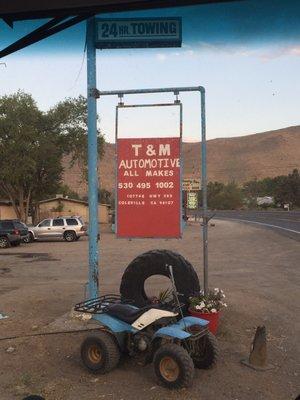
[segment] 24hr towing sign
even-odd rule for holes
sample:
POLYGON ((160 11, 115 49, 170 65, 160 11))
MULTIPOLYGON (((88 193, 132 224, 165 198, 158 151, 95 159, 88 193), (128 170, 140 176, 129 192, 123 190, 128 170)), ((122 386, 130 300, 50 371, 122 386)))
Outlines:
POLYGON ((95 47, 102 49, 123 48, 176 47, 181 47, 182 39, 181 18, 143 18, 139 19, 96 19, 96 30, 95 47))
POLYGON ((170 237, 177 238, 181 236, 181 205, 180 182, 180 138, 149 138, 145 139, 118 139, 117 144, 117 217, 116 232, 118 237, 170 237))

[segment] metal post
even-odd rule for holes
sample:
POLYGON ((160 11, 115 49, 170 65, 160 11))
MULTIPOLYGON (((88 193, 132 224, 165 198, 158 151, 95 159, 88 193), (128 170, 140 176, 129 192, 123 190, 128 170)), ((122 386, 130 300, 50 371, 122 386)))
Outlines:
POLYGON ((87 95, 88 117, 88 183, 89 217, 89 282, 88 286, 89 290, 88 295, 89 298, 94 298, 98 296, 98 217, 98 173, 97 128, 97 115, 96 92, 96 51, 94 43, 95 33, 95 18, 91 18, 87 20, 86 32, 87 50, 87 95))
POLYGON ((179 187, 180 193, 180 234, 182 238, 183 232, 183 193, 182 189, 183 175, 184 166, 183 164, 182 149, 182 145, 183 125, 183 109, 181 101, 180 103, 176 103, 180 105, 180 189, 179 187))
POLYGON ((202 189, 203 223, 203 251, 204 285, 204 294, 206 295, 208 292, 208 226, 207 203, 207 180, 206 157, 206 129, 205 106, 205 92, 204 88, 200 91, 201 97, 201 159, 202 165, 201 169, 202 175, 202 189))
POLYGON ((119 166, 118 153, 118 139, 119 119, 119 105, 116 106, 115 128, 115 166, 116 164, 115 171, 115 233, 117 236, 118 232, 118 182, 119 166))

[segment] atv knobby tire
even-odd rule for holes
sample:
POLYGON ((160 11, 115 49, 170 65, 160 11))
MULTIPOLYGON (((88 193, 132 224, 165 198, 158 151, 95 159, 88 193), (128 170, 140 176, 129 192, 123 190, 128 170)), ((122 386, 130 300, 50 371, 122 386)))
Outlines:
POLYGON ((81 346, 81 355, 82 361, 86 368, 90 370, 91 372, 100 374, 104 374, 110 371, 115 368, 118 364, 120 359, 120 351, 117 343, 114 337, 109 333, 104 331, 102 332, 98 332, 97 335, 87 337, 83 342, 81 346))
POLYGON ((159 380, 162 384, 170 389, 175 389, 186 388, 191 386, 193 380, 194 374, 194 367, 193 362, 190 356, 186 350, 182 347, 176 344, 170 343, 159 348, 155 354, 154 359, 154 367, 155 373, 159 380))
POLYGON ((197 353, 192 355, 193 362, 195 367, 201 369, 208 369, 213 367, 217 362, 219 356, 219 352, 217 340, 215 336, 210 332, 208 332, 207 335, 199 339, 199 346, 195 343, 194 347, 199 349, 197 353))
POLYGON ((133 301, 136 306, 141 307, 149 304, 149 300, 145 292, 144 286, 146 279, 154 275, 161 275, 169 277, 169 272, 168 265, 172 265, 173 269, 173 273, 177 290, 180 295, 179 299, 187 305, 189 297, 199 294, 200 286, 198 277, 193 267, 184 257, 177 253, 167 250, 153 250, 142 254, 137 257, 129 264, 124 273, 121 281, 120 292, 123 299, 129 299, 133 301))

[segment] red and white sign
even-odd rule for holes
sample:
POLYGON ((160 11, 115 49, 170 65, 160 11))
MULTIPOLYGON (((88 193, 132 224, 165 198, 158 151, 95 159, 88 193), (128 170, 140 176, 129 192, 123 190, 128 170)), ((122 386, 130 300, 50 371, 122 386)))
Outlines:
POLYGON ((118 237, 160 237, 177 238, 181 236, 180 154, 180 138, 148 138, 146 139, 118 139, 117 144, 117 221, 116 232, 118 237))

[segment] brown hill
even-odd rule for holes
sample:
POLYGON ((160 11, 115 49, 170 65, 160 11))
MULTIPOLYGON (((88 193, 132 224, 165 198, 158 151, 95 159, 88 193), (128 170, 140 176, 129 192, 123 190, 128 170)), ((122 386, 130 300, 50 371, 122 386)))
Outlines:
MULTIPOLYGON (((208 180, 223 182, 234 181, 241 183, 255 178, 260 179, 266 177, 273 177, 278 175, 287 174, 295 168, 300 169, 300 126, 294 126, 283 129, 250 135, 239 137, 208 140, 207 145, 207 160, 208 180)), ((184 177, 200 177, 201 149, 201 143, 183 143, 184 170, 184 177)), ((114 144, 108 143, 105 146, 105 155, 100 164, 100 173, 101 187, 111 191, 114 186, 115 177, 114 166, 114 144)), ((87 186, 82 181, 79 165, 69 168, 68 159, 64 159, 63 164, 65 169, 64 178, 64 183, 79 194, 84 196, 87 191, 87 186)))

